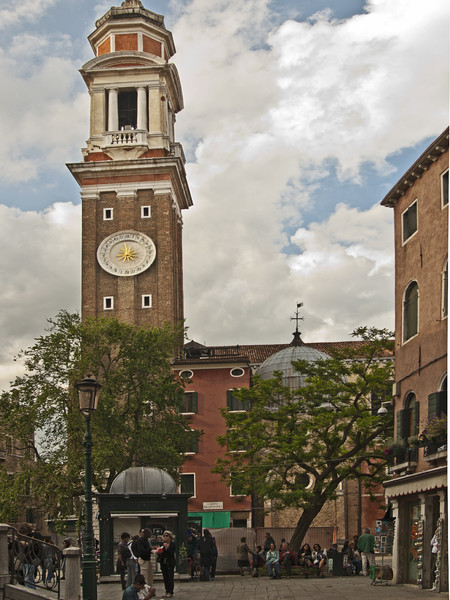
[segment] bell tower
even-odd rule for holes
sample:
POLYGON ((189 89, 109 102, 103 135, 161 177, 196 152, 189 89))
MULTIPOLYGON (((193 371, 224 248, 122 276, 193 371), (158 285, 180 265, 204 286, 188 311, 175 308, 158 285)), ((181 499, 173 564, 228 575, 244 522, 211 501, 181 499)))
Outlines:
POLYGON ((185 171, 185 160, 181 145, 175 141, 174 130, 175 114, 183 108, 182 90, 176 67, 169 61, 175 52, 172 34, 166 30, 163 17, 144 8, 140 0, 125 0, 120 7, 113 7, 96 22, 96 29, 88 38, 95 55, 80 71, 90 93, 90 131, 82 162, 67 165, 81 189, 82 207, 82 317, 112 314, 122 321, 139 325, 161 326, 164 322, 177 323, 183 319, 182 221, 182 210, 190 207, 192 202, 185 171))

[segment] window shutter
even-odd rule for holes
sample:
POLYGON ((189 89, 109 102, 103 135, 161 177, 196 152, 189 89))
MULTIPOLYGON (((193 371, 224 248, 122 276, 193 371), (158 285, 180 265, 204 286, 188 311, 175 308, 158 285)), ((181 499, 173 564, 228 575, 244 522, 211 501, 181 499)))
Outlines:
POLYGON ((420 408, 420 404, 419 402, 415 402, 413 408, 413 430, 410 434, 414 436, 419 434, 419 424, 420 408))
POLYGON ((242 410, 244 410, 248 411, 249 409, 249 399, 247 398, 242 401, 242 410))
POLYGON ((437 399, 438 393, 433 393, 428 396, 428 418, 432 418, 438 415, 438 403, 437 399))
POLYGON ((227 407, 229 411, 233 410, 233 397, 232 390, 227 390, 227 407))
POLYGON ((191 406, 193 414, 198 412, 198 393, 196 392, 191 392, 191 406))
POLYGON ((397 439, 400 440, 404 438, 405 426, 405 418, 407 415, 407 410, 403 409, 397 412, 397 439))
POLYGON ((442 414, 447 414, 447 391, 442 391, 428 395, 428 417, 431 418, 440 416, 442 414))

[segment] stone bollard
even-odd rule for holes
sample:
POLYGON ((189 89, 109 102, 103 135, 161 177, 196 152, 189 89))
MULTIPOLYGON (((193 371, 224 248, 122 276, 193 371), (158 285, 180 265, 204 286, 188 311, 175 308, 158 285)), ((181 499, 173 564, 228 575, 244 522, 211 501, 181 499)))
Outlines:
POLYGON ((81 596, 81 581, 80 577, 81 565, 81 549, 79 548, 70 546, 63 551, 63 555, 66 561, 65 576, 65 587, 64 600, 80 600, 81 596))
POLYGON ((10 582, 9 565, 8 540, 7 536, 8 530, 8 525, 2 523, 0 526, 0 599, 4 598, 5 586, 7 584, 10 582))

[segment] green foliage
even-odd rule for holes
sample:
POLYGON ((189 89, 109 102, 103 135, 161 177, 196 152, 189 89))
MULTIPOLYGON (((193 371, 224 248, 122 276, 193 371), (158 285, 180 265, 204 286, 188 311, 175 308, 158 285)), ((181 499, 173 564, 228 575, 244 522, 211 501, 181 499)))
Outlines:
MULTIPOLYGON (((183 384, 173 376, 170 361, 174 349, 183 339, 183 329, 167 325, 161 328, 141 328, 119 322, 111 318, 89 319, 81 322, 78 315, 61 311, 49 324, 47 333, 37 339, 33 346, 21 353, 26 369, 25 375, 16 378, 10 392, 4 392, 0 398, 0 433, 10 433, 18 443, 33 446, 34 460, 22 462, 22 474, 30 482, 37 507, 49 513, 50 517, 57 520, 81 510, 80 498, 84 490, 84 458, 82 445, 85 429, 84 418, 78 408, 77 392, 73 384, 90 373, 103 385, 97 410, 91 419, 93 446, 92 460, 94 489, 102 494, 108 492, 115 477, 127 467, 145 465, 163 467, 176 478, 184 458, 182 454, 200 433, 190 431, 182 415, 177 412, 177 399, 183 384)), ((7 502, 8 481, 4 476, 0 478, 0 514, 7 502)), ((24 497, 22 508, 30 507, 30 497, 24 497)))
POLYGON ((390 332, 371 328, 358 328, 353 335, 362 338, 361 342, 339 351, 333 351, 327 359, 315 362, 299 361, 293 363, 296 371, 303 376, 304 386, 293 390, 283 385, 281 372, 275 373, 272 379, 262 381, 256 378, 251 389, 234 390, 234 394, 241 400, 249 403, 251 409, 244 413, 234 413, 224 409, 222 413, 226 421, 228 434, 217 438, 220 444, 227 447, 226 456, 217 461, 214 469, 228 484, 236 482, 245 493, 272 500, 276 508, 293 507, 304 509, 298 525, 299 536, 305 531, 328 499, 334 498, 340 483, 346 479, 359 478, 369 489, 383 478, 386 461, 384 451, 386 440, 392 437, 392 414, 382 417, 376 413, 393 377, 393 364, 391 360, 393 345, 390 332), (314 484, 305 486, 305 476, 314 484))

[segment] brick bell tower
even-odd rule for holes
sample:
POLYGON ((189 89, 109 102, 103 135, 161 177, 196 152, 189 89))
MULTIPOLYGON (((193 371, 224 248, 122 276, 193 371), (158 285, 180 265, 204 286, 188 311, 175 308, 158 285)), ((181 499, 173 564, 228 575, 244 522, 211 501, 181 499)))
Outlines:
POLYGON ((182 222, 181 211, 193 205, 186 177, 182 146, 174 140, 175 114, 183 108, 182 90, 176 67, 168 61, 176 53, 172 35, 164 26, 164 17, 145 9, 139 0, 125 0, 120 7, 113 7, 96 22, 96 29, 88 38, 96 56, 80 69, 90 95, 90 135, 83 153, 83 162, 67 165, 80 186, 82 201, 82 317, 112 314, 121 321, 141 325, 161 326, 164 322, 177 323, 183 319, 182 222))

